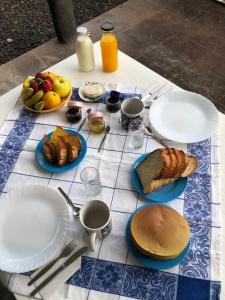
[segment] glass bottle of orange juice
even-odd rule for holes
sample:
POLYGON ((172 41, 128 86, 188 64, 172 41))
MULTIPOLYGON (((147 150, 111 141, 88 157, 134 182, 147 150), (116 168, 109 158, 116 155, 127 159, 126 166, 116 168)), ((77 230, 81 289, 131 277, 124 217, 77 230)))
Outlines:
POLYGON ((114 26, 111 22, 106 22, 101 25, 101 28, 103 32, 102 35, 100 42, 102 57, 103 71, 106 72, 113 72, 117 70, 118 66, 118 43, 115 35, 113 29, 114 31, 114 26))

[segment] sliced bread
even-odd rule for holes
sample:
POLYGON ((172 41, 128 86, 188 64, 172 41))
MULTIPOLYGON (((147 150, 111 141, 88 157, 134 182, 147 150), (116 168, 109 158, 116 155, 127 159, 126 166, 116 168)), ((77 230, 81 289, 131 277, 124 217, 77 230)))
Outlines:
POLYGON ((158 149, 154 151, 148 156, 137 166, 136 171, 143 188, 144 194, 148 193, 149 188, 149 184, 151 181, 159 176, 164 166, 164 159, 161 153, 160 149, 158 149))
POLYGON ((198 161, 196 157, 192 156, 186 156, 186 164, 187 164, 186 168, 181 175, 181 177, 185 177, 190 176, 194 173, 198 166, 198 161))

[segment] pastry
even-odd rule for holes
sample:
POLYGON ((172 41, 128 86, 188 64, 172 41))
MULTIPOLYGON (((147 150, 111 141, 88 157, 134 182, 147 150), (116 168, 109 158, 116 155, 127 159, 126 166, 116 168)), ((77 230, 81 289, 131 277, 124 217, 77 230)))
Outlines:
POLYGON ((84 96, 85 96, 89 98, 93 99, 99 96, 103 95, 104 91, 102 86, 100 84, 96 83, 89 83, 91 84, 86 84, 83 89, 83 92, 84 96))
POLYGON ((132 217, 131 222, 131 237, 134 244, 142 253, 150 257, 160 260, 166 260, 175 258, 183 252, 189 242, 190 238, 190 230, 189 225, 184 217, 174 210, 168 207, 160 205, 153 205, 151 206, 145 207, 140 210, 132 217))

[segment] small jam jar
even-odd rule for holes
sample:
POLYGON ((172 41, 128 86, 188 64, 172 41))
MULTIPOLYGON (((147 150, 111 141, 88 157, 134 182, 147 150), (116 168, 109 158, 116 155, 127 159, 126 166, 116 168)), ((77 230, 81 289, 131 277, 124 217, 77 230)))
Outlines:
POLYGON ((66 114, 67 120, 71 123, 76 123, 80 121, 82 117, 82 113, 81 111, 83 107, 83 104, 81 102, 75 101, 69 101, 67 104, 67 109, 66 114))
POLYGON ((103 116, 104 115, 100 112, 93 112, 95 113, 90 113, 88 116, 88 125, 91 132, 96 133, 101 133, 105 128, 105 124, 103 116))
POLYGON ((109 98, 106 99, 106 107, 109 112, 114 113, 118 111, 119 109, 120 111, 121 106, 120 93, 116 91, 111 91, 109 98))

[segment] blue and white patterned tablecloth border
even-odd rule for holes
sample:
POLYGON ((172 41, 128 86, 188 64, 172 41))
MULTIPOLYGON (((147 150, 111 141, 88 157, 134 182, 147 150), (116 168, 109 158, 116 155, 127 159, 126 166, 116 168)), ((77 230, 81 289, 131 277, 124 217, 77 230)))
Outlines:
MULTIPOLYGON (((139 299, 202 299, 219 299, 220 291, 220 281, 211 281, 210 265, 211 263, 210 249, 211 245, 212 216, 211 173, 211 143, 209 139, 203 142, 188 145, 188 153, 198 157, 201 166, 196 174, 189 178, 188 185, 184 195, 184 215, 189 222, 192 234, 191 249, 187 257, 180 265, 179 274, 172 274, 167 272, 147 269, 140 267, 88 257, 83 257, 82 262, 81 269, 77 272, 68 280, 68 284, 99 291, 139 299)), ((2 192, 21 151, 33 128, 38 115, 23 109, 15 122, 0 150, 0 192, 2 192)), ((124 99, 131 96, 140 96, 133 93, 126 93, 121 95, 124 99)), ((77 91, 79 90, 74 88, 72 98, 77 99, 77 91)))

